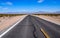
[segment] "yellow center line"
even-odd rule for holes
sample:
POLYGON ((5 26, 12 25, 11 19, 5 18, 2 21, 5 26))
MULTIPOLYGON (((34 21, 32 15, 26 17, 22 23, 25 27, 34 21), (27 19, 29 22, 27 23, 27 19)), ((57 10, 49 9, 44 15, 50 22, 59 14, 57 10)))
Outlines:
POLYGON ((41 30, 45 36, 46 38, 50 38, 48 34, 45 32, 46 31, 41 28, 41 30))

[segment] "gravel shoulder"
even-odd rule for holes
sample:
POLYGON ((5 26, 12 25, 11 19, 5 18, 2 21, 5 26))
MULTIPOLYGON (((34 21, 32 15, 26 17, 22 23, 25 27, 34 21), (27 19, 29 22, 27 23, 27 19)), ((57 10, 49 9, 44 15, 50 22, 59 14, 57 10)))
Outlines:
POLYGON ((49 16, 41 15, 37 16, 39 15, 33 15, 35 16, 43 19, 51 22, 56 24, 60 25, 60 16, 49 16))
POLYGON ((11 26, 19 20, 23 20, 27 15, 21 15, 23 16, 18 16, 6 17, 5 18, 1 17, 0 18, 0 32, 1 32, 7 28, 11 26))

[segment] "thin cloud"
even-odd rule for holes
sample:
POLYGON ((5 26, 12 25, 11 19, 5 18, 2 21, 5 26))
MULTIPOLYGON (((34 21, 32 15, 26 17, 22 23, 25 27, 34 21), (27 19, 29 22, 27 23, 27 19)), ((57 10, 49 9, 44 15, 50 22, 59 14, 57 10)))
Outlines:
POLYGON ((0 6, 1 9, 3 7, 1 6, 0 6))
POLYGON ((9 8, 6 7, 1 9, 6 10, 9 8))
POLYGON ((44 2, 44 0, 38 0, 38 3, 40 3, 44 2))
POLYGON ((23 10, 21 11, 25 11, 27 10, 23 10))
POLYGON ((13 5, 12 2, 6 2, 7 5, 13 5))
POLYGON ((0 4, 4 5, 13 5, 13 3, 11 2, 5 2, 0 4))
POLYGON ((0 6, 0 9, 9 9, 6 7, 0 6))

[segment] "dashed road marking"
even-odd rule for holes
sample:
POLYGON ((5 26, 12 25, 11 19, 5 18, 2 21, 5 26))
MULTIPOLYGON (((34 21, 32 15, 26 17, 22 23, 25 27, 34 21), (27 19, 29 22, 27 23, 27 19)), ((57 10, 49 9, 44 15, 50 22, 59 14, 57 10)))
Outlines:
POLYGON ((47 35, 46 31, 41 28, 42 33, 44 34, 46 38, 50 38, 48 34, 47 35))

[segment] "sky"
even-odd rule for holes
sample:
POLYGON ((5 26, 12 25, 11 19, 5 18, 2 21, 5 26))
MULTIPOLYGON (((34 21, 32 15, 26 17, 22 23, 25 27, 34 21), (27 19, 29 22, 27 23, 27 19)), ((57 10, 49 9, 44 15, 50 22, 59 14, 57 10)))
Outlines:
POLYGON ((0 0, 0 13, 5 12, 35 12, 42 11, 51 12, 60 11, 60 0, 0 0))

